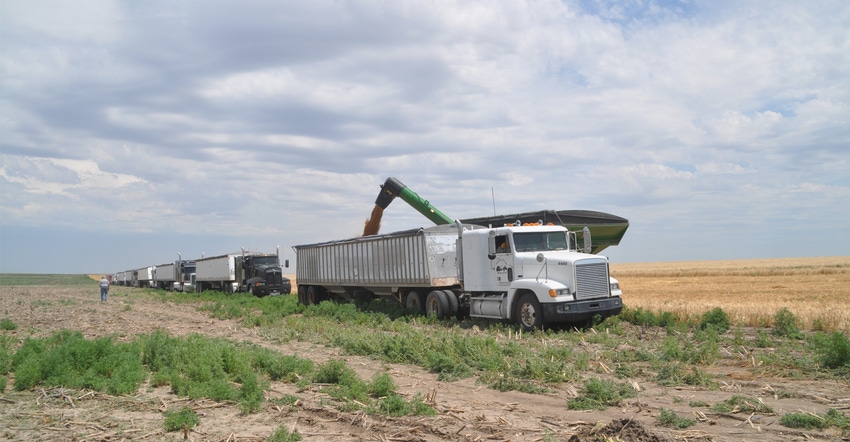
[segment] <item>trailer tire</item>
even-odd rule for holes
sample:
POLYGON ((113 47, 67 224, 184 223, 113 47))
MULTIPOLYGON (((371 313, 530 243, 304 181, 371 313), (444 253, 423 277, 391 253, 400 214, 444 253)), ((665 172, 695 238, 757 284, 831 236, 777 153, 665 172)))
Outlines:
POLYGON ((454 291, 447 289, 442 292, 445 293, 448 303, 448 316, 456 316, 458 312, 459 306, 459 302, 458 298, 454 292, 454 291))
POLYGON ((325 300, 324 291, 320 287, 316 286, 310 286, 307 290, 306 297, 307 305, 317 305, 325 300))
POLYGON ((523 330, 528 331, 542 328, 543 320, 542 310, 539 302, 533 293, 527 293, 520 298, 518 303, 516 304, 515 315, 516 320, 523 330))
POLYGON ((405 296, 404 301, 404 306, 406 309, 418 311, 420 313, 424 313, 424 309, 425 305, 424 301, 420 293, 414 290, 410 290, 405 296))
POLYGON ((308 305, 306 299, 306 291, 307 287, 306 286, 298 285, 297 289, 298 301, 300 304, 304 305, 308 305))
POLYGON ((427 295, 425 304, 426 316, 435 316, 439 319, 446 319, 449 315, 449 302, 448 297, 444 291, 438 290, 433 290, 427 295))

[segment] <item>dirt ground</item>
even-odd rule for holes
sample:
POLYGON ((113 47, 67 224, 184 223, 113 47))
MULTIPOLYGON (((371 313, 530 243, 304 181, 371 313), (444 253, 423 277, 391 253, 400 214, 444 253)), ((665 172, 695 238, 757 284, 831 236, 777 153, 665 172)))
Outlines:
POLYGON ((97 287, 0 286, 0 315, 13 319, 19 329, 0 332, 20 337, 41 336, 63 329, 81 330, 86 337, 111 336, 126 339, 161 328, 176 336, 197 332, 238 341, 250 341, 275 350, 320 362, 332 358, 342 358, 365 379, 387 368, 403 395, 422 394, 438 412, 438 416, 397 418, 337 411, 319 391, 298 391, 293 384, 273 382, 266 398, 273 399, 290 393, 300 398, 295 407, 279 407, 267 401, 260 412, 242 416, 236 404, 181 398, 170 393, 169 388, 143 385, 135 395, 116 397, 89 391, 72 391, 59 388, 14 392, 12 379, 0 398, 0 439, 29 441, 40 440, 108 441, 135 440, 262 441, 281 425, 299 433, 304 440, 339 441, 371 440, 378 441, 662 441, 763 441, 842 440, 835 431, 795 430, 779 425, 781 415, 792 412, 826 413, 832 407, 847 413, 850 406, 850 385, 847 381, 756 378, 739 355, 730 355, 706 370, 717 377, 722 389, 670 388, 643 382, 638 397, 602 411, 568 411, 566 404, 581 385, 564 385, 551 394, 502 393, 476 384, 474 379, 440 383, 436 375, 414 366, 390 365, 366 358, 341 355, 338 350, 301 342, 276 343, 263 339, 255 329, 243 327, 236 321, 213 319, 191 305, 177 304, 146 297, 130 296, 132 288, 113 287, 108 302, 100 304, 97 287), (734 394, 758 398, 773 409, 776 414, 720 413, 688 405, 694 400, 712 404, 731 398, 734 394), (163 431, 163 410, 189 406, 199 414, 201 423, 187 434, 163 431), (675 430, 655 424, 662 407, 699 421, 685 430, 675 430))

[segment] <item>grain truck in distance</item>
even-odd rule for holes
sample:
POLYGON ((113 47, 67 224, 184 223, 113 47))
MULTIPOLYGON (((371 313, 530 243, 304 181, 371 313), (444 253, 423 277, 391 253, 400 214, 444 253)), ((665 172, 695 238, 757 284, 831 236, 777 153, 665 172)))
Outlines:
POLYGON ((326 299, 362 300, 378 297, 393 298, 409 308, 442 318, 456 315, 512 321, 529 330, 552 324, 581 322, 596 316, 605 317, 619 314, 622 310, 621 291, 616 280, 610 277, 607 258, 589 253, 592 248, 590 230, 572 231, 561 225, 544 225, 537 223, 489 227, 453 221, 397 181, 387 180, 376 202, 377 207, 385 208, 397 195, 438 225, 434 227, 313 244, 295 246, 299 302, 306 304, 316 304, 326 299))
POLYGON ((244 250, 240 253, 235 253, 217 256, 195 259, 195 284, 197 292, 213 289, 228 293, 247 292, 259 297, 271 295, 289 294, 291 290, 291 284, 288 278, 283 277, 282 268, 279 261, 279 254, 269 254, 250 252, 244 250))
POLYGON ((154 284, 156 288, 171 291, 178 291, 182 292, 189 291, 194 291, 195 265, 194 261, 178 259, 176 261, 165 264, 157 265, 154 270, 154 284))

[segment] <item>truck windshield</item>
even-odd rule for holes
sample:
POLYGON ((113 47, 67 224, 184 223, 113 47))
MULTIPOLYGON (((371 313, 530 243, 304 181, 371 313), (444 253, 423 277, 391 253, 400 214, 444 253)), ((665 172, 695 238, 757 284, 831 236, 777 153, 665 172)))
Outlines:
POLYGON ((532 232, 530 233, 514 233, 513 236, 516 251, 521 252, 560 250, 568 250, 565 232, 532 232))
POLYGON ((258 256, 254 257, 254 264, 257 266, 278 266, 278 258, 275 254, 271 256, 258 256))

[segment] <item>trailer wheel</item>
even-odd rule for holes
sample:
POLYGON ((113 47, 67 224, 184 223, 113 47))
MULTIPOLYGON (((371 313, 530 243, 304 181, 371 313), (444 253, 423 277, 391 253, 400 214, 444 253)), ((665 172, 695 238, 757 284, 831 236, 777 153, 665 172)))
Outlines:
POLYGON ((316 305, 325 300, 323 291, 320 287, 314 286, 310 286, 307 290, 306 297, 307 305, 316 305))
POLYGON ((522 296, 516 306, 515 317, 517 322, 524 330, 528 331, 541 328, 543 323, 542 311, 539 302, 534 294, 529 293, 522 296))
POLYGON ((303 305, 308 305, 306 298, 306 286, 298 285, 297 288, 298 302, 303 305))
POLYGON ((416 291, 411 291, 406 294, 405 298, 404 303, 405 308, 412 310, 416 310, 421 313, 424 313, 424 303, 422 297, 420 293, 416 291))
POLYGON ((456 316, 458 312, 459 306, 459 302, 458 298, 455 293, 451 290, 443 290, 446 296, 448 304, 448 316, 456 316))
POLYGON ((439 319, 446 319, 449 315, 449 301, 445 292, 438 290, 433 290, 427 296, 425 305, 426 315, 429 316, 435 316, 439 319))

